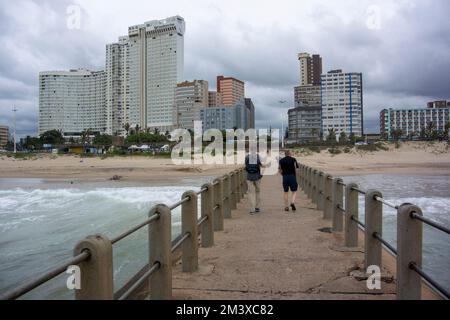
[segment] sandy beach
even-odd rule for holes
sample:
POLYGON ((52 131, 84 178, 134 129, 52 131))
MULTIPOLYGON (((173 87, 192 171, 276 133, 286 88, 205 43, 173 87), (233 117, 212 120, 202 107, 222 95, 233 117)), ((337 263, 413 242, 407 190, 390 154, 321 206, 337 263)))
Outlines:
MULTIPOLYGON (((110 157, 103 159, 99 157, 82 158, 77 156, 65 155, 39 155, 26 160, 13 158, 2 155, 0 159, 0 178, 51 178, 74 179, 109 179, 116 175, 121 176, 123 180, 134 181, 146 181, 172 179, 199 176, 216 176, 224 174, 232 170, 234 166, 220 165, 211 166, 203 165, 176 165, 168 158, 155 158, 142 156, 110 157)), ((397 150, 394 145, 390 145, 389 151, 382 151, 370 152, 353 150, 349 153, 344 153, 337 155, 332 155, 325 150, 320 153, 295 151, 298 161, 335 175, 374 174, 379 173, 406 174, 450 174, 450 147, 445 143, 436 143, 432 144, 416 142, 418 143, 405 143, 397 150)))

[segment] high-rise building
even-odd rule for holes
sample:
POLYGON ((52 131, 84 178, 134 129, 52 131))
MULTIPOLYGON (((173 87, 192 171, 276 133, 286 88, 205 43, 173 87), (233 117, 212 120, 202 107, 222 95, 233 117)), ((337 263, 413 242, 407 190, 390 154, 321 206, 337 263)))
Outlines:
POLYGON ((166 19, 150 21, 143 24, 129 27, 128 53, 129 79, 129 114, 131 125, 138 124, 142 128, 157 128, 162 131, 171 130, 175 123, 173 108, 174 104, 174 94, 177 83, 182 82, 184 65, 184 43, 185 23, 183 17, 175 16, 166 19), (138 118, 140 123, 135 123, 138 118))
POLYGON ((329 130, 334 129, 337 139, 342 132, 346 132, 347 137, 352 133, 356 136, 363 136, 363 85, 361 73, 345 73, 341 70, 332 70, 322 76, 321 80, 322 110, 322 130, 324 139, 328 136, 329 130))
POLYGON ((236 104, 239 100, 245 97, 245 83, 242 81, 232 77, 217 76, 217 92, 221 94, 222 98, 222 102, 224 106, 232 106, 236 104))
POLYGON ((382 137, 390 140, 394 138, 393 134, 394 130, 401 130, 401 138, 407 138, 414 139, 424 137, 430 129, 439 132, 445 132, 447 126, 450 121, 450 105, 445 101, 441 101, 436 104, 432 102, 427 105, 429 107, 419 109, 415 108, 395 109, 393 108, 381 110, 380 115, 380 129, 382 137))
POLYGON ((61 130, 65 136, 78 136, 82 131, 89 130, 94 133, 101 133, 106 132, 107 127, 106 120, 105 95, 105 72, 101 71, 95 72, 82 69, 77 70, 40 72, 39 77, 39 135, 49 130, 61 130))
POLYGON ((322 60, 321 56, 316 54, 311 56, 309 53, 299 53, 298 58, 300 66, 300 86, 311 85, 318 86, 320 85, 322 70, 322 60))
MULTIPOLYGON (((123 134, 125 123, 130 122, 128 113, 129 107, 129 103, 127 97, 127 93, 129 93, 129 71, 127 62, 128 54, 128 37, 120 37, 118 43, 108 44, 106 47, 106 62, 105 66, 106 80, 106 118, 107 127, 106 132, 111 135, 116 135, 123 134)), ((137 116, 134 120, 135 123, 139 123, 137 116)))
POLYGON ((294 87, 294 94, 295 108, 288 110, 288 140, 292 142, 309 142, 320 139, 322 129, 321 126, 321 79, 320 75, 322 70, 322 59, 319 54, 311 56, 307 53, 302 53, 298 55, 300 67, 300 86, 294 87))
POLYGON ((175 91, 175 97, 176 127, 187 129, 194 129, 194 121, 199 121, 199 110, 203 107, 207 107, 209 103, 209 99, 208 82, 204 80, 195 80, 191 82, 188 81, 177 84, 175 91))
POLYGON ((8 126, 0 125, 0 147, 2 147, 6 146, 9 140, 9 128, 8 126))
POLYGON ((209 101, 208 106, 211 107, 223 106, 222 96, 220 92, 213 91, 209 91, 209 101))

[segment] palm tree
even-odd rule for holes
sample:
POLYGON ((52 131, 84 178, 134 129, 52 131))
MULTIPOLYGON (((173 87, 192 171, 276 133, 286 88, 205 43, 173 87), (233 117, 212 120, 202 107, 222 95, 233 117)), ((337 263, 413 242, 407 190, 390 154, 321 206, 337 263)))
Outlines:
POLYGON ((450 134, 450 122, 447 122, 445 126, 445 129, 444 136, 446 140, 449 140, 450 134))
POLYGON ((125 123, 124 128, 127 134, 128 137, 130 129, 130 124, 129 123, 125 123))
POLYGON ((425 132, 426 134, 427 140, 429 140, 429 141, 433 139, 435 130, 435 126, 434 122, 431 121, 427 124, 425 132))
POLYGON ((329 142, 336 142, 336 132, 334 128, 330 129, 328 129, 328 133, 327 140, 329 142))
POLYGON ((393 139, 395 140, 393 141, 398 141, 403 135, 403 130, 401 129, 396 129, 392 130, 391 134, 393 139))

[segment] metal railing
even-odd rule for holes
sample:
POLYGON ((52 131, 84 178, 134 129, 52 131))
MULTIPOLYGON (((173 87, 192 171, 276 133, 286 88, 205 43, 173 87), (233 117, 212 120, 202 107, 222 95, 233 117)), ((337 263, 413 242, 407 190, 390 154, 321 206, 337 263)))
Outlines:
POLYGON ((422 282, 424 282, 443 298, 450 299, 450 293, 422 269, 423 223, 450 235, 450 229, 428 218, 424 217, 421 209, 415 205, 407 203, 400 205, 396 205, 384 199, 381 192, 377 190, 361 190, 357 184, 353 183, 345 184, 341 178, 337 178, 313 168, 301 164, 298 174, 299 184, 306 194, 323 214, 324 219, 332 220, 332 231, 337 232, 344 231, 345 247, 358 247, 358 233, 360 228, 364 233, 364 260, 366 269, 370 266, 375 265, 381 268, 382 264, 381 260, 383 247, 390 251, 396 259, 397 289, 397 298, 404 300, 413 300, 422 298, 422 282), (397 249, 382 237, 382 220, 383 206, 397 210, 397 249), (365 222, 360 222, 359 217, 359 195, 364 195, 365 215, 365 222))
POLYGON ((151 299, 170 299, 172 295, 172 265, 176 256, 176 252, 181 251, 182 268, 183 272, 195 272, 198 268, 198 251, 199 245, 198 236, 201 236, 201 247, 212 247, 214 243, 214 231, 224 231, 224 219, 231 218, 231 212, 243 198, 248 189, 243 168, 239 168, 216 179, 212 183, 204 184, 198 192, 186 191, 178 202, 169 206, 162 204, 152 207, 147 220, 111 239, 101 234, 89 236, 79 242, 74 249, 74 257, 42 274, 41 276, 0 295, 0 300, 7 300, 16 299, 65 272, 68 267, 76 265, 81 269, 81 290, 75 290, 75 299, 80 300, 113 300, 123 300, 132 298, 139 292, 150 292, 151 299), (113 245, 133 234, 144 227, 148 227, 149 253, 149 263, 118 290, 114 293, 113 266, 113 245), (171 220, 172 210, 181 206, 181 224, 182 234, 172 241, 172 225, 171 220), (198 196, 201 196, 201 219, 198 218, 198 196))

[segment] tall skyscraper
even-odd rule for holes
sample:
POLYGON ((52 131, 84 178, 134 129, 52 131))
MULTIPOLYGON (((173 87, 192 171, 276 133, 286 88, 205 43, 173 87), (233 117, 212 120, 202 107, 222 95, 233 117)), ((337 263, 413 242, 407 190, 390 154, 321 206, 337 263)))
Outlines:
POLYGON ((199 110, 203 107, 207 107, 209 103, 209 99, 208 82, 204 80, 195 80, 190 82, 188 81, 177 84, 175 91, 175 97, 176 127, 186 129, 194 129, 194 121, 200 120, 199 115, 199 110))
POLYGON ((332 70, 322 76, 321 84, 322 90, 322 131, 325 139, 330 129, 334 129, 338 138, 342 131, 348 136, 352 133, 358 136, 363 136, 363 85, 361 73, 345 73, 341 70, 332 70))
POLYGON ((217 76, 217 92, 221 94, 222 98, 222 102, 224 106, 232 106, 236 104, 239 100, 245 97, 245 83, 242 81, 232 77, 217 76))
POLYGON ((297 142, 308 142, 320 139, 321 133, 321 80, 320 75, 322 71, 322 58, 317 54, 312 56, 307 53, 299 53, 298 57, 300 69, 300 86, 294 87, 294 94, 295 108, 288 110, 288 116, 289 126, 288 132, 289 140, 297 142))
POLYGON ((105 90, 106 84, 104 71, 95 72, 82 69, 77 70, 40 72, 39 77, 39 135, 49 130, 61 130, 65 136, 78 136, 82 131, 90 129, 94 133, 101 133, 106 132, 107 125, 106 123, 105 90))
MULTIPOLYGON (((120 77, 123 94, 121 99, 113 97, 120 96, 119 91, 115 90, 108 92, 107 101, 112 101, 111 108, 123 113, 121 126, 127 123, 132 127, 137 125, 141 128, 158 129, 162 131, 171 130, 176 122, 174 108, 174 95, 177 84, 182 81, 184 65, 184 43, 185 23, 183 17, 175 16, 161 20, 155 20, 129 27, 128 37, 121 37, 118 43, 112 44, 107 47, 107 79, 120 77), (115 55, 115 59, 110 61, 112 65, 108 67, 108 58, 115 55), (113 101, 122 101, 121 105, 113 101), (116 49, 120 52, 111 52, 116 49)), ((114 116, 114 110, 109 112, 114 116)), ((113 79, 109 84, 113 85, 113 79)))

